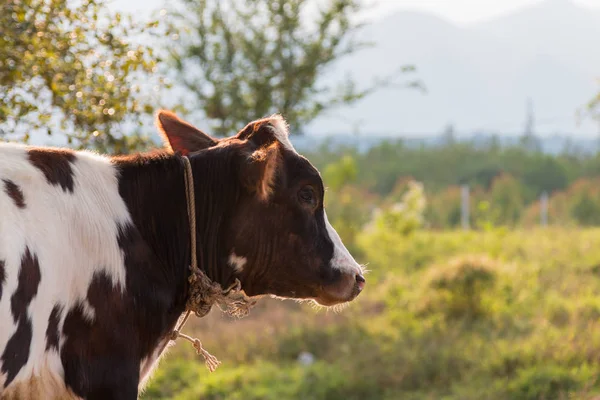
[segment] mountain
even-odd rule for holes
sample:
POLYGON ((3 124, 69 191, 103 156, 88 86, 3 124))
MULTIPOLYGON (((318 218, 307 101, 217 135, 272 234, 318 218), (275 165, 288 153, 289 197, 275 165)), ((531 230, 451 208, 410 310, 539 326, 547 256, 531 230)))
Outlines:
POLYGON ((600 53, 597 49, 600 38, 600 13, 580 7, 568 0, 546 0, 510 14, 468 26, 460 26, 426 13, 400 12, 375 21, 364 29, 359 38, 375 43, 374 47, 340 61, 327 81, 345 73, 351 75, 360 84, 367 85, 378 76, 386 76, 400 65, 413 63, 417 68, 416 77, 424 82, 428 93, 396 88, 388 88, 376 93, 353 106, 317 120, 306 131, 318 133, 342 132, 352 130, 361 134, 396 134, 425 135, 439 132, 448 124, 454 124, 457 131, 466 134, 479 130, 519 134, 523 129, 528 98, 532 100, 537 134, 571 133, 581 135, 597 135, 599 124, 588 120, 579 125, 575 113, 600 90, 600 53))
POLYGON ((600 52, 589 50, 598 48, 598 40, 600 36, 600 13, 579 7, 570 0, 548 0, 536 6, 526 8, 517 13, 475 25, 473 29, 491 34, 512 44, 529 54, 544 54, 551 55, 557 59, 567 63, 572 63, 586 73, 600 75, 599 70, 594 68, 600 63, 600 52))

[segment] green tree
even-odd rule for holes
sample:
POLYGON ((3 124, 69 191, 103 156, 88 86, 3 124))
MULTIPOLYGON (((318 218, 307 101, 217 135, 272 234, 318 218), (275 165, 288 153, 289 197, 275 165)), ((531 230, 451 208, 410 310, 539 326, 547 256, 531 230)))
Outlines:
POLYGON ((598 189, 598 180, 581 179, 574 183, 569 189, 567 193, 568 197, 570 215, 577 224, 581 226, 596 226, 600 225, 600 192, 598 189))
POLYGON ((424 225, 424 213, 426 205, 426 200, 423 186, 420 182, 412 181, 408 184, 408 189, 404 194, 401 202, 396 203, 385 209, 376 211, 372 220, 369 228, 376 233, 385 234, 389 232, 396 235, 407 236, 424 225))
POLYGON ((348 248, 356 255, 358 251, 356 244, 356 236, 368 221, 371 213, 375 206, 376 198, 365 189, 354 186, 358 171, 355 160, 351 155, 345 155, 338 161, 327 164, 323 170, 323 180, 327 189, 325 199, 327 206, 327 215, 329 220, 334 226, 348 248))
POLYGON ((334 191, 338 191, 345 185, 350 184, 355 182, 357 174, 358 173, 355 159, 351 155, 346 155, 338 161, 329 164, 324 168, 323 175, 325 184, 334 191))
MULTIPOLYGON (((328 84, 319 79, 338 60, 368 45, 355 39, 360 23, 355 22, 362 8, 360 0, 330 0, 319 2, 304 0, 181 0, 174 26, 183 27, 179 47, 168 45, 181 81, 197 100, 206 117, 211 121, 213 132, 222 135, 229 134, 255 118, 276 112, 283 113, 293 132, 300 132, 302 126, 329 109, 358 101, 390 81, 398 72, 360 89, 351 78, 328 84)), ((399 71, 412 71, 412 67, 402 67, 399 71)))
POLYGON ((461 188, 458 186, 450 186, 437 193, 431 195, 427 205, 426 218, 432 228, 455 228, 459 226, 461 222, 461 188))
POLYGON ((139 147, 144 141, 141 136, 124 136, 122 127, 124 123, 134 127, 140 123, 140 115, 152 110, 139 101, 140 88, 133 80, 154 71, 156 63, 151 48, 132 42, 137 35, 149 29, 154 25, 135 25, 131 19, 109 11, 106 0, 83 0, 79 2, 64 0, 0 0, 0 104, 0 134, 9 138, 28 141, 32 132, 62 133, 67 135, 69 143, 79 147, 94 147, 102 151, 125 152, 131 148, 139 147))
POLYGON ((524 189, 521 183, 509 174, 503 174, 496 178, 493 182, 490 192, 490 199, 492 206, 497 212, 497 221, 494 222, 499 225, 513 225, 518 222, 525 205, 524 194, 524 189))

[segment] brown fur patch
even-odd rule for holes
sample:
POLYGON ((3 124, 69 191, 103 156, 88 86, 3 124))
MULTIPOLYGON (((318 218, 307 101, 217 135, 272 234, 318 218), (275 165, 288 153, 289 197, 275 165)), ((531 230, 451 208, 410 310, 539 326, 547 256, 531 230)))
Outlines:
POLYGON ((74 161, 76 157, 73 151, 66 149, 44 149, 32 148, 28 150, 29 161, 44 174, 48 182, 53 185, 58 185, 66 192, 72 193, 74 188, 74 183, 73 172, 71 165, 74 161))
POLYGON ((9 385, 29 359, 29 354, 32 337, 32 326, 31 321, 27 313, 27 308, 31 301, 36 296, 41 278, 40 270, 37 257, 31 254, 30 250, 27 248, 21 260, 21 266, 18 277, 18 284, 17 288, 11 297, 11 310, 14 321, 17 325, 17 329, 7 342, 1 357, 2 365, 0 372, 6 373, 6 380, 5 385, 9 385))
POLYGON ((3 179, 4 189, 6 193, 13 201, 17 207, 22 209, 26 207, 25 203, 23 193, 19 186, 12 181, 11 180, 3 179))
POLYGON ((29 248, 26 248, 25 252, 21 260, 21 265, 18 277, 18 285, 16 290, 11 297, 11 311, 15 322, 17 322, 21 319, 26 317, 26 310, 28 306, 37 293, 39 284, 41 280, 41 273, 37 257, 30 252, 29 248))
POLYGON ((52 310, 49 318, 48 325, 46 331, 46 351, 53 349, 58 351, 59 347, 59 337, 60 339, 59 330, 59 324, 62 312, 62 307, 59 305, 55 305, 52 310))
POLYGON ((32 338, 32 326, 30 318, 28 316, 24 316, 18 320, 17 328, 6 344, 4 350, 0 359, 2 366, 0 374, 6 374, 6 380, 4 384, 6 388, 12 382, 23 366, 25 366, 29 358, 29 354, 32 338))

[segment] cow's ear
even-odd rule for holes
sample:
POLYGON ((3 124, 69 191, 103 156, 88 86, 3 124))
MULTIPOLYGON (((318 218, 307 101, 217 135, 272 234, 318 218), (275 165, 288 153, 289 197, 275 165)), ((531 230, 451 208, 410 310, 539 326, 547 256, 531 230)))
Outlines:
POLYGON ((255 194, 261 201, 268 201, 272 194, 277 176, 281 163, 281 158, 280 143, 276 142, 272 143, 258 148, 252 152, 244 154, 244 166, 240 169, 242 183, 250 192, 255 194))
POLYGON ((216 145, 219 141, 211 137, 190 124, 182 120, 172 112, 164 110, 160 110, 156 116, 156 125, 160 132, 166 140, 168 145, 174 152, 178 152, 185 155, 198 151, 203 150, 216 145))
POLYGON ((251 122, 237 134, 236 138, 243 140, 247 140, 253 143, 257 146, 264 146, 276 141, 277 141, 285 148, 293 149, 291 143, 289 140, 289 134, 287 122, 279 115, 273 115, 273 116, 251 122))

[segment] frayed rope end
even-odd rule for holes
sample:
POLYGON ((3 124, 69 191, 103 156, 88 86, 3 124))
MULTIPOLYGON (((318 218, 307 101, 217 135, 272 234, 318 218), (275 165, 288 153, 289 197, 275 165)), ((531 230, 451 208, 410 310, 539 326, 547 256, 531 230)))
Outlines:
POLYGON ((174 330, 171 335, 171 340, 175 340, 180 337, 190 342, 195 349, 197 354, 203 356, 205 360, 205 364, 210 372, 214 372, 218 367, 221 363, 216 357, 203 348, 201 341, 197 338, 193 338, 176 330, 174 330))
POLYGON ((202 355, 205 359, 205 364, 210 372, 214 372, 221 363, 217 358, 204 349, 200 340, 196 338, 194 341, 193 345, 198 355, 202 355))

